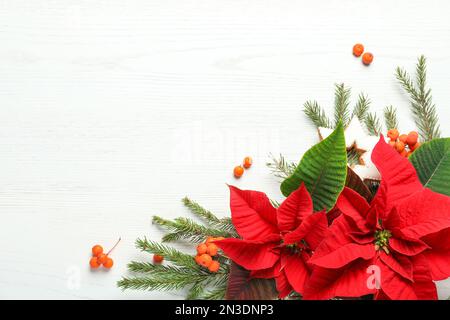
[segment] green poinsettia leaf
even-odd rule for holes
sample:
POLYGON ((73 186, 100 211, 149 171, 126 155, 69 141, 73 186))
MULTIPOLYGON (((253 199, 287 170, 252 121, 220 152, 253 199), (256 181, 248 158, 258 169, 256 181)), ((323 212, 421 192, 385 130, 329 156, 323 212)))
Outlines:
POLYGON ((334 206, 339 195, 343 189, 346 181, 347 169, 347 157, 344 130, 342 122, 340 122, 335 129, 326 139, 315 145, 305 153, 302 159, 292 175, 283 181, 280 188, 283 194, 287 196, 298 188, 302 182, 304 183, 310 193, 313 200, 314 210, 319 211, 324 209, 331 210, 334 206))
POLYGON ((450 196, 450 138, 441 138, 439 139, 435 139, 425 143, 411 155, 410 159, 418 174, 420 180, 423 185, 436 192, 450 196))

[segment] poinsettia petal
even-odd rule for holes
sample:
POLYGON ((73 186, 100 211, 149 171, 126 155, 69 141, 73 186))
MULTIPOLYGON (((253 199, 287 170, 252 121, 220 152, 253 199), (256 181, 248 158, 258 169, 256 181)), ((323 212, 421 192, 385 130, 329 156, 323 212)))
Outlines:
POLYGON ((278 228, 282 233, 291 231, 297 228, 305 217, 310 215, 313 211, 313 206, 312 199, 303 182, 299 188, 290 194, 287 199, 285 199, 278 209, 277 212, 278 228))
POLYGON ((373 243, 375 238, 374 237, 374 233, 372 232, 365 233, 361 232, 349 232, 348 234, 349 236, 353 241, 354 242, 358 244, 366 244, 373 243))
POLYGON ((350 243, 331 252, 327 255, 322 256, 317 258, 314 254, 309 261, 309 263, 325 268, 336 269, 340 268, 358 259, 371 260, 375 255, 375 248, 373 244, 362 245, 354 243, 350 243))
POLYGON ((396 208, 400 217, 402 232, 411 237, 418 238, 431 234, 450 227, 450 197, 437 193, 425 188, 419 192, 416 193, 396 208))
POLYGON ((379 259, 376 265, 380 268, 380 272, 381 288, 385 294, 392 300, 416 300, 417 296, 412 285, 412 281, 406 279, 393 270, 386 264, 379 259))
POLYGON ((277 262, 274 266, 266 269, 258 270, 252 270, 250 273, 250 277, 253 278, 271 279, 276 277, 279 273, 279 265, 277 262))
POLYGON ((400 255, 387 254, 384 252, 380 252, 379 257, 381 260, 383 262, 393 271, 397 273, 404 278, 410 281, 413 281, 413 267, 411 261, 407 258, 400 255))
POLYGON ((343 246, 353 242, 349 234, 354 231, 353 226, 347 219, 349 219, 345 215, 341 215, 333 221, 333 224, 329 227, 326 238, 319 245, 314 252, 314 257, 317 258, 327 255, 343 246))
POLYGON ((285 255, 281 258, 287 261, 285 263, 284 271, 289 283, 296 292, 303 294, 305 284, 309 276, 309 269, 302 257, 299 255, 285 255))
POLYGON ((410 161, 402 156, 385 142, 383 135, 382 134, 379 141, 373 150, 371 156, 373 162, 379 171, 381 176, 382 184, 386 186, 384 194, 377 193, 372 203, 383 205, 383 209, 379 212, 386 214, 389 213, 394 205, 408 197, 412 194, 421 190, 423 187, 418 178, 416 171, 410 161))
MULTIPOLYGON (((258 270, 270 268, 277 262, 280 256, 278 252, 275 250, 278 245, 278 241, 270 241, 266 242, 253 240, 243 240, 232 238, 229 238, 213 242, 221 249, 222 249, 227 256, 236 263, 248 270, 258 270)), ((270 238, 267 240, 273 240, 277 239, 276 234, 270 238)))
POLYGON ((429 268, 430 264, 424 255, 418 255, 412 258, 414 279, 413 287, 418 299, 423 300, 437 300, 438 298, 437 290, 436 286, 433 281, 429 268))
POLYGON ((353 220, 360 230, 365 231, 366 227, 365 228, 366 221, 365 217, 370 207, 366 200, 360 195, 352 189, 345 187, 344 189, 338 198, 336 206, 343 214, 349 217, 353 220))
POLYGON ((360 259, 340 269, 328 269, 319 267, 315 267, 305 286, 305 291, 302 297, 306 300, 318 300, 329 299, 335 297, 358 297, 376 292, 375 288, 368 287, 368 279, 370 275, 368 272, 368 267, 373 264, 372 260, 367 261, 360 259))
POLYGON ((389 248, 401 254, 408 256, 414 256, 430 248, 430 247, 423 242, 424 241, 416 240, 409 240, 392 237, 389 240, 389 248))
POLYGON ((300 225, 293 231, 286 234, 283 238, 284 244, 292 244, 300 241, 301 240, 305 240, 312 250, 316 248, 326 236, 328 228, 328 224, 326 214, 326 210, 321 212, 314 213, 305 217, 300 225))
POLYGON ((277 291, 279 292, 279 298, 282 299, 289 295, 292 291, 293 289, 291 285, 290 285, 286 275, 284 271, 282 270, 276 278, 275 277, 277 291))
POLYGON ((242 238, 250 240, 263 238, 271 234, 278 233, 276 211, 265 194, 261 192, 246 190, 241 190, 233 186, 229 186, 230 190, 230 204, 232 221, 238 233, 242 238))
POLYGON ((431 247, 431 250, 428 250, 423 253, 429 263, 429 268, 431 273, 432 279, 436 281, 443 280, 450 277, 450 227, 439 232, 432 234, 428 235, 421 239, 431 247))

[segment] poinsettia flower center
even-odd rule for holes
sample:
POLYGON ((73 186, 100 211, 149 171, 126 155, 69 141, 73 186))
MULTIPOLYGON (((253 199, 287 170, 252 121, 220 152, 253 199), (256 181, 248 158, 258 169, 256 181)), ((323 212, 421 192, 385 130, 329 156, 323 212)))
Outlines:
POLYGON ((289 244, 285 245, 285 248, 292 254, 298 254, 302 252, 303 250, 307 250, 309 248, 304 240, 299 241, 301 242, 292 243, 294 244, 289 244))
POLYGON ((379 230, 375 232, 375 249, 378 250, 383 250, 388 254, 389 254, 389 250, 388 247, 389 243, 389 239, 392 235, 392 233, 390 231, 386 230, 379 230))

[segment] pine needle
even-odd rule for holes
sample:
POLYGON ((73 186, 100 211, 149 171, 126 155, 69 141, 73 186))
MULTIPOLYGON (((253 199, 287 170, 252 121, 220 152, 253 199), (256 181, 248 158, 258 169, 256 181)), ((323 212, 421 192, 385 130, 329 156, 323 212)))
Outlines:
POLYGON ((142 239, 136 239, 136 247, 142 251, 148 252, 152 254, 155 254, 164 256, 165 260, 173 263, 181 267, 188 268, 196 268, 198 267, 193 257, 180 251, 173 248, 154 241, 148 240, 146 238, 142 239))
POLYGON ((211 212, 207 210, 194 201, 188 198, 189 197, 184 197, 182 200, 183 204, 195 215, 203 219, 208 222, 218 222, 221 220, 211 212))
POLYGON ((182 239, 190 241, 194 243, 198 243, 204 241, 208 236, 217 237, 232 237, 233 235, 229 232, 217 229, 206 227, 197 223, 192 220, 188 218, 183 217, 179 217, 173 220, 169 220, 162 218, 158 216, 154 216, 152 221, 162 227, 169 231, 169 233, 163 236, 162 241, 165 242, 171 242, 182 239))
POLYGON ((365 124, 368 130, 369 134, 373 136, 377 136, 382 132, 382 128, 381 123, 379 119, 375 113, 368 113, 365 120, 365 124))
POLYGON ((270 161, 266 163, 266 166, 270 169, 272 174, 276 177, 282 179, 284 179, 292 175, 297 165, 295 163, 286 161, 286 160, 282 154, 279 155, 279 158, 277 158, 271 154, 269 154, 270 160, 270 161))
POLYGON ((352 117, 355 116, 363 123, 365 119, 369 110, 371 102, 367 95, 363 94, 365 93, 360 93, 359 97, 358 95, 358 100, 353 111, 352 117))
POLYGON ((335 110, 334 114, 335 126, 341 121, 342 121, 345 127, 349 123, 350 119, 350 113, 349 108, 351 91, 350 88, 346 88, 344 84, 336 84, 335 89, 335 110))
POLYGON ((313 123, 316 127, 322 127, 331 128, 332 126, 330 121, 326 115, 324 109, 320 107, 317 101, 308 101, 304 103, 304 108, 303 110, 306 115, 313 123))
POLYGON ((414 82, 409 74, 403 69, 399 67, 396 70, 396 77, 403 88, 410 95, 411 109, 415 122, 418 128, 420 136, 423 141, 429 141, 435 138, 439 138, 441 134, 435 105, 432 100, 431 89, 428 89, 426 85, 427 74, 426 63, 426 59, 423 55, 419 57, 416 67, 416 81, 414 82))
POLYGON ((384 111, 384 115, 385 123, 387 130, 396 129, 400 128, 399 127, 398 119, 397 117, 397 113, 396 109, 392 106, 387 106, 389 107, 385 107, 384 111))

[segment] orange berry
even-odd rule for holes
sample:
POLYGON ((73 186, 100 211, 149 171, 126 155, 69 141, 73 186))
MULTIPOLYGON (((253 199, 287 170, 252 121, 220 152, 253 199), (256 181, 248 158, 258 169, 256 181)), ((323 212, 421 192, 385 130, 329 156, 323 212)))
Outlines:
POLYGON ((198 260, 198 264, 200 264, 202 266, 207 267, 211 264, 212 260, 211 256, 207 254, 203 254, 199 256, 198 260))
POLYGON ((92 252, 93 256, 97 256, 103 253, 103 247, 100 245, 96 245, 92 247, 92 252))
POLYGON ((195 262, 199 265, 200 265, 200 255, 196 255, 194 258, 195 262))
POLYGON ((410 147, 411 151, 415 151, 416 149, 420 147, 421 143, 419 142, 418 141, 415 145, 411 146, 410 147))
POLYGON ((408 155, 408 151, 406 149, 402 149, 404 150, 400 152, 400 155, 404 157, 407 157, 408 155))
POLYGON ((109 257, 105 254, 103 253, 99 255, 98 254, 97 259, 99 264, 104 264, 108 258, 109 257))
POLYGON ((414 131, 412 131, 407 135, 407 139, 406 142, 410 147, 415 145, 418 141, 418 133, 414 131))
POLYGON ((402 141, 398 141, 395 146, 396 150, 400 153, 404 151, 405 149, 405 145, 402 141))
POLYGON ((252 163, 252 158, 250 157, 245 157, 243 163, 243 165, 245 169, 249 169, 251 167, 252 163))
POLYGON ((217 240, 215 237, 210 236, 208 237, 207 238, 205 242, 206 246, 207 245, 211 242, 217 240))
POLYGON ((389 141, 389 145, 395 148, 396 142, 397 141, 391 141, 393 140, 389 141))
POLYGON ((101 264, 98 262, 98 258, 96 257, 92 257, 89 262, 90 266, 92 269, 96 269, 100 267, 101 264))
POLYGON ((412 151, 408 151, 407 154, 408 159, 412 154, 413 152, 412 151))
POLYGON ((214 273, 218 271, 220 267, 220 265, 218 261, 211 261, 211 262, 208 267, 208 269, 210 272, 214 272, 214 273))
POLYGON ((223 240, 226 238, 222 237, 218 237, 214 239, 217 241, 223 240))
POLYGON ((399 136, 399 140, 405 144, 406 144, 407 140, 407 135, 405 134, 403 134, 399 136))
POLYGON ((240 178, 243 174, 244 173, 244 169, 243 167, 239 165, 240 166, 236 166, 233 171, 234 175, 236 178, 240 178))
POLYGON ((396 141, 399 136, 399 133, 397 129, 391 129, 389 130, 388 131, 387 136, 389 137, 391 141, 396 141))
POLYGON ((364 50, 364 46, 362 44, 358 43, 353 46, 353 55, 357 57, 359 57, 363 54, 364 50))
POLYGON ((155 254, 153 256, 153 262, 156 263, 162 263, 163 259, 164 261, 164 256, 155 254))
POLYGON ((197 247, 197 252, 199 255, 203 254, 207 252, 207 245, 203 243, 201 245, 200 243, 197 247))
POLYGON ((217 255, 218 251, 218 246, 213 243, 211 243, 207 245, 207 252, 211 257, 212 255, 212 257, 217 255))
POLYGON ((113 259, 112 259, 108 257, 107 257, 106 261, 103 263, 103 267, 108 268, 106 269, 110 269, 113 265, 114 263, 113 259))
POLYGON ((362 57, 362 61, 364 65, 370 65, 372 63, 373 59, 374 58, 372 53, 367 52, 365 53, 364 53, 362 57))

